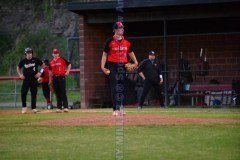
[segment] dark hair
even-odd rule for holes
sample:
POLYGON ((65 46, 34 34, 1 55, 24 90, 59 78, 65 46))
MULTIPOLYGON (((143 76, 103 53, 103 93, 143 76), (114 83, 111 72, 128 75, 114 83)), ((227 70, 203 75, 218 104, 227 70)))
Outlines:
POLYGON ((49 66, 49 60, 48 59, 44 59, 43 62, 45 65, 49 66))

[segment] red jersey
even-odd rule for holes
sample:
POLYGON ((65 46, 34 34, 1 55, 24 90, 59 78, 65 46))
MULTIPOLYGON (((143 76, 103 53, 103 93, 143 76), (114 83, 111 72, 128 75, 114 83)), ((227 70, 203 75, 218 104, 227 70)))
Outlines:
POLYGON ((49 68, 50 67, 46 66, 42 68, 40 72, 41 74, 42 79, 42 83, 48 83, 49 81, 49 68))
POLYGON ((127 54, 133 51, 132 48, 131 44, 128 40, 123 37, 123 39, 119 41, 120 40, 116 40, 113 36, 112 38, 108 39, 105 44, 103 51, 107 53, 108 54, 107 59, 107 61, 114 62, 123 63, 127 63, 128 61, 127 54))
POLYGON ((69 65, 70 63, 65 59, 61 57, 59 57, 59 58, 51 60, 49 64, 49 70, 53 71, 52 72, 53 77, 54 75, 57 76, 64 76, 65 74, 65 67, 69 65))

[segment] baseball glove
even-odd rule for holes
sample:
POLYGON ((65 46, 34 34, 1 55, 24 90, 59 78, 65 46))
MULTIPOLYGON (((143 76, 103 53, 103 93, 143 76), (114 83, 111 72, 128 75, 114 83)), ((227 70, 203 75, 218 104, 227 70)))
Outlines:
POLYGON ((126 63, 125 66, 127 72, 129 73, 133 73, 134 72, 136 68, 134 64, 130 63, 126 63))
POLYGON ((49 86, 50 92, 54 93, 54 88, 52 83, 50 83, 49 86))

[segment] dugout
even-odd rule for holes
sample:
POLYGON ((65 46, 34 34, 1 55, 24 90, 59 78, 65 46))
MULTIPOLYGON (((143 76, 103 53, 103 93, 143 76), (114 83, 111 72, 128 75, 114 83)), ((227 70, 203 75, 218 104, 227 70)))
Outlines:
MULTIPOLYGON (((193 84, 207 83, 212 79, 216 80, 220 83, 230 83, 235 79, 240 79, 240 53, 240 0, 207 0, 197 1, 187 0, 183 1, 179 0, 170 1, 140 0, 135 0, 127 1, 119 0, 117 1, 94 1, 88 2, 84 1, 70 2, 67 3, 67 9, 79 15, 80 70, 80 79, 81 107, 88 108, 94 104, 104 103, 104 99, 108 100, 110 96, 106 78, 102 73, 100 67, 100 63, 102 52, 102 48, 107 37, 112 36, 112 23, 121 17, 126 27, 124 32, 132 41, 135 49, 135 53, 139 61, 147 57, 148 50, 154 50, 158 53, 158 57, 164 66, 166 79, 164 87, 165 92, 171 94, 171 88, 177 80, 181 81, 179 61, 181 51, 183 57, 188 60, 190 69, 193 74, 193 84), (206 76, 195 76, 196 67, 196 63, 199 58, 200 48, 204 48, 207 59, 210 65, 209 74, 206 76)), ((181 96, 180 99, 187 104, 188 100, 181 96)), ((164 101, 168 101, 167 93, 164 101)))

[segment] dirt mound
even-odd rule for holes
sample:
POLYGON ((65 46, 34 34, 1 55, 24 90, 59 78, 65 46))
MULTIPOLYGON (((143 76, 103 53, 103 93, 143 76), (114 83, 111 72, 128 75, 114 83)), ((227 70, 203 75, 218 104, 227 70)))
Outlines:
MULTIPOLYGON (((210 124, 208 123, 215 124, 223 124, 236 123, 240 123, 240 119, 217 119, 197 118, 182 118, 170 116, 149 115, 126 115, 128 116, 124 116, 124 125, 155 125, 176 124, 210 124)), ((110 115, 99 115, 97 116, 88 116, 71 118, 67 118, 59 120, 51 120, 43 121, 37 124, 44 125, 61 125, 68 126, 89 125, 115 125, 119 117, 115 117, 110 115)))

